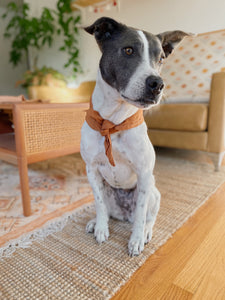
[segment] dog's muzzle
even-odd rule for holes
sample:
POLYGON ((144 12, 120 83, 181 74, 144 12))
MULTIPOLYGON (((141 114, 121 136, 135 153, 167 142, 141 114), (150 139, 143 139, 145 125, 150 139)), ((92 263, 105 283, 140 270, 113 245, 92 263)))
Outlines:
POLYGON ((122 97, 127 101, 140 108, 144 109, 148 109, 151 105, 155 105, 159 102, 161 98, 164 85, 162 78, 158 76, 150 75, 152 76, 147 77, 145 81, 144 91, 141 97, 140 97, 136 99, 131 99, 122 94, 122 97))
POLYGON ((146 94, 149 95, 152 100, 154 100, 162 91, 164 87, 164 84, 162 78, 158 76, 150 75, 152 76, 147 77, 146 82, 146 94))

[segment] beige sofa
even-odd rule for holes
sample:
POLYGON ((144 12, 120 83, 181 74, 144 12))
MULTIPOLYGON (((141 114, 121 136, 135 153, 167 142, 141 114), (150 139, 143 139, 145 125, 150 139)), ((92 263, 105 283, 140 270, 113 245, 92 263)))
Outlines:
POLYGON ((225 150, 225 72, 219 72, 212 75, 210 94, 210 99, 208 104, 194 103, 182 103, 176 104, 172 103, 164 104, 163 103, 146 112, 145 113, 145 120, 147 124, 149 137, 154 146, 158 146, 205 151, 209 153, 215 165, 215 170, 219 170, 225 150))

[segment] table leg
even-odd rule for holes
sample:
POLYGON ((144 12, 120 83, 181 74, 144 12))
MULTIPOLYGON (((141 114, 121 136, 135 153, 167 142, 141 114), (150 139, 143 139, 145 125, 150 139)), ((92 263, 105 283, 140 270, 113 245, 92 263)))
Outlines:
POLYGON ((18 158, 18 165, 20 177, 20 182, 22 198, 23 210, 24 216, 30 216, 31 214, 31 205, 30 201, 29 184, 28 171, 27 160, 24 158, 18 158))

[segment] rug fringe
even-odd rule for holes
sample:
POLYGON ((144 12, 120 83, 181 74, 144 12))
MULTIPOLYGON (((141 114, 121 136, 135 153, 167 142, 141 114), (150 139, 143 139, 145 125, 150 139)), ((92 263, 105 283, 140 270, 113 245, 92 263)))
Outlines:
POLYGON ((42 240, 49 235, 60 231, 64 228, 69 220, 73 220, 76 221, 76 217, 80 216, 81 214, 82 213, 89 209, 94 207, 94 204, 87 203, 78 208, 77 208, 73 211, 68 213, 68 212, 57 218, 53 220, 47 221, 43 227, 24 234, 18 238, 11 240, 5 244, 5 246, 0 248, 0 260, 2 260, 9 257, 19 248, 29 248, 34 241, 42 240))

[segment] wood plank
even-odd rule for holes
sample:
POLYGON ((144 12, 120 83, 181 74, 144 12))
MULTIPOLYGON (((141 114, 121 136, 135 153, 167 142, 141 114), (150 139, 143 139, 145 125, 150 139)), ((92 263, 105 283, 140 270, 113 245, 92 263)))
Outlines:
POLYGON ((173 284, 169 286, 169 287, 166 291, 161 299, 161 300, 176 299, 189 300, 193 298, 193 294, 192 294, 173 284))
POLYGON ((29 154, 27 159, 28 163, 29 164, 50 159, 55 158, 66 155, 68 155, 81 152, 80 151, 80 145, 78 144, 79 145, 69 146, 66 148, 60 149, 56 149, 39 153, 29 154))
POLYGON ((213 300, 211 299, 224 300, 225 298, 225 249, 223 245, 223 249, 219 248, 220 251, 217 258, 214 261, 210 260, 211 261, 211 265, 207 273, 206 274, 197 290, 196 294, 194 295, 193 299, 198 300, 213 300))
POLYGON ((11 110, 13 109, 13 103, 1 103, 0 101, 0 109, 3 109, 6 110, 4 109, 11 110))
MULTIPOLYGON (((198 247, 198 248, 194 254, 187 263, 182 271, 178 275, 173 283, 181 288, 186 290, 193 294, 195 293, 200 285, 204 278, 207 278, 211 276, 212 272, 214 273, 215 268, 221 264, 221 262, 224 267, 225 261, 225 231, 220 229, 225 227, 225 212, 218 220, 206 236, 203 241, 198 247)), ((218 282, 220 286, 225 288, 225 269, 223 271, 223 281, 218 278, 218 282)))
MULTIPOLYGON (((224 215, 225 209, 225 183, 219 189, 198 211, 194 216, 189 219, 183 227, 176 232, 172 238, 147 260, 145 264, 132 276, 130 280, 112 299, 115 300, 136 300, 159 299, 163 298, 167 290, 169 290, 175 279, 182 270, 203 241, 208 233, 221 216, 224 215)), ((222 229, 224 233, 225 228, 222 228, 222 229)))
POLYGON ((17 162, 17 155, 16 157, 15 153, 13 153, 5 149, 1 148, 0 149, 0 160, 2 160, 15 165, 19 164, 17 162))

